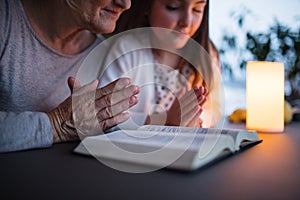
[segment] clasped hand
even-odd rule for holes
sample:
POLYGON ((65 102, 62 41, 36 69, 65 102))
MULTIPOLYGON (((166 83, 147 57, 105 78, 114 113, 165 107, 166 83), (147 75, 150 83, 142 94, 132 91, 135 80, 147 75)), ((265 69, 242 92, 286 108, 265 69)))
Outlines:
POLYGON ((169 110, 163 113, 153 114, 148 115, 145 124, 160 125, 175 126, 198 127, 202 127, 202 120, 200 116, 203 110, 203 106, 207 99, 208 89, 202 87, 197 87, 192 89, 188 91, 184 88, 177 94, 175 100, 169 110))
POLYGON ((203 105, 206 101, 207 99, 208 89, 201 86, 202 87, 197 87, 188 91, 187 92, 185 88, 181 90, 177 96, 177 98, 174 102, 171 107, 167 112, 167 118, 166 125, 180 126, 197 127, 201 127, 202 125, 202 121, 200 118, 200 116, 203 110, 203 105))
POLYGON ((127 120, 130 116, 127 110, 138 102, 137 98, 135 95, 139 93, 139 87, 131 84, 131 80, 128 78, 121 78, 111 83, 104 87, 97 89, 98 81, 96 80, 86 85, 82 86, 73 78, 71 76, 68 80, 68 84, 72 94, 55 109, 47 113, 53 128, 53 141, 56 142, 75 140, 82 136, 93 135, 101 133, 114 126, 127 120))

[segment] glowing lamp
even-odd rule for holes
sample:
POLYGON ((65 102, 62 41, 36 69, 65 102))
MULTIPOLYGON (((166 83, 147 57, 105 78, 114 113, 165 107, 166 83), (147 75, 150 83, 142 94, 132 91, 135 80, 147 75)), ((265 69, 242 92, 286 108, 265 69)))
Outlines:
POLYGON ((276 62, 260 62, 253 61, 247 62, 246 69, 246 96, 247 106, 246 125, 247 129, 252 130, 256 130, 262 132, 283 132, 284 128, 284 64, 276 62))

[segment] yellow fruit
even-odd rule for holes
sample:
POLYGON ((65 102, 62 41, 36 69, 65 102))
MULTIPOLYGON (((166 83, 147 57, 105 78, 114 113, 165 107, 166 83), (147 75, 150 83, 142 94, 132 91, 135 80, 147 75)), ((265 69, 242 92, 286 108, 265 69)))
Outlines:
POLYGON ((287 123, 288 123, 292 120, 293 114, 292 108, 290 104, 286 101, 284 103, 284 122, 287 123))
POLYGON ((235 110, 232 114, 228 116, 228 120, 235 123, 244 122, 246 121, 246 110, 244 109, 239 109, 235 110))
MULTIPOLYGON (((244 122, 246 121, 246 110, 244 109, 236 109, 232 114, 228 116, 228 120, 235 123, 244 122)), ((292 118, 293 118, 293 114, 292 107, 286 100, 284 103, 284 122, 287 123, 291 122, 292 118)))

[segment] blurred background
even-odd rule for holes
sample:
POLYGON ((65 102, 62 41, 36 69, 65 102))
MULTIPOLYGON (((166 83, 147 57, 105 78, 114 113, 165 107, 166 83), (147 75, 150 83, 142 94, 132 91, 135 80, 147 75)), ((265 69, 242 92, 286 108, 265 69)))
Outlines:
POLYGON ((245 88, 246 62, 254 60, 283 62, 285 65, 285 98, 294 105, 298 104, 300 100, 300 0, 287 0, 283 1, 265 0, 210 0, 210 35, 213 41, 219 50, 222 68, 222 72, 226 101, 226 115, 230 114, 236 109, 241 108, 246 109, 246 95, 245 88))

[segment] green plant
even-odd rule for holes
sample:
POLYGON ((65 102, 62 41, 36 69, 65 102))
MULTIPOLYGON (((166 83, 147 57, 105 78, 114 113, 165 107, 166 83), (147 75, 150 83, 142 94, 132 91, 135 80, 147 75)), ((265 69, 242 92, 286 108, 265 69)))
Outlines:
POLYGON ((299 83, 300 73, 300 28, 298 31, 294 31, 276 21, 273 26, 271 26, 268 33, 261 33, 251 34, 249 31, 247 34, 247 38, 246 49, 252 53, 254 59, 261 61, 274 61, 283 62, 285 65, 286 73, 286 77, 290 85, 290 93, 288 96, 291 98, 300 98, 300 87, 299 83))
MULTIPOLYGON (((246 63, 249 60, 283 62, 285 66, 286 88, 286 98, 291 101, 296 99, 300 99, 300 26, 298 30, 293 30, 286 26, 275 20, 274 24, 271 25, 266 32, 259 32, 243 31, 246 36, 246 41, 245 46, 238 46, 237 35, 235 34, 224 35, 222 39, 223 41, 222 47, 220 48, 220 52, 223 70, 232 75, 232 70, 229 63, 227 61, 225 56, 228 51, 233 51, 239 57, 237 57, 240 69, 245 69, 246 63)), ((238 25, 241 30, 243 29, 244 15, 238 15, 237 20, 238 25)))

